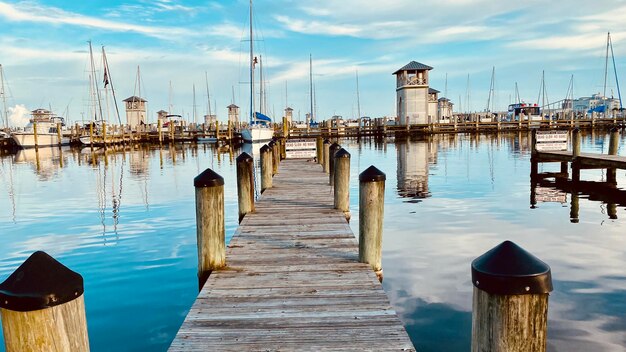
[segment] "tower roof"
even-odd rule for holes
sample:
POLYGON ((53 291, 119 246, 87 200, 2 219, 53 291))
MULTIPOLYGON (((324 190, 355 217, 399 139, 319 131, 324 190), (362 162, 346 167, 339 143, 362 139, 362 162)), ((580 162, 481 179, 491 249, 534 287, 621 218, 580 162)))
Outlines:
POLYGON ((415 61, 411 61, 406 65, 394 72, 393 75, 397 74, 398 72, 410 70, 431 70, 434 68, 429 66, 415 61))
POLYGON ((429 94, 434 94, 439 93, 441 92, 433 88, 429 88, 429 94))
POLYGON ((123 100, 125 102, 146 102, 148 101, 144 99, 136 96, 132 96, 128 98, 123 100))
POLYGON ((230 105, 226 107, 228 108, 240 108, 238 106, 234 104, 230 104, 230 105))

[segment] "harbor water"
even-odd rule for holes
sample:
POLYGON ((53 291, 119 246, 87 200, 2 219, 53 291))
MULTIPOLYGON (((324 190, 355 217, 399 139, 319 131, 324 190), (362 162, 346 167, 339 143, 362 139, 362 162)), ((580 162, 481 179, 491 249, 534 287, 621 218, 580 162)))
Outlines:
MULTIPOLYGON (((507 239, 513 241, 551 266, 554 288, 549 298, 548 351, 626 351, 626 201, 616 206, 580 193, 578 211, 571 211, 572 194, 544 187, 531 189, 530 133, 438 135, 404 140, 389 139, 339 140, 340 144, 351 153, 351 226, 358 235, 358 173, 373 164, 387 174, 383 248, 384 288, 418 351, 470 351, 472 290, 470 261, 507 239)), ((210 167, 225 178, 226 240, 230 240, 238 224, 235 159, 243 150, 258 155, 258 145, 253 148, 187 144, 103 149, 47 148, 23 150, 0 157, 0 283, 32 253, 41 249, 83 276, 89 337, 92 351, 164 351, 169 346, 197 295, 197 258, 193 177, 210 167)), ((582 152, 608 153, 609 135, 603 132, 584 132, 582 142, 582 152)), ((604 170, 581 170, 581 179, 602 182, 607 177, 604 170)), ((539 172, 560 171, 559 163, 539 164, 539 172)), ((626 171, 617 170, 617 187, 626 189, 626 171)), ((621 134, 619 155, 626 155, 626 137, 621 134)))

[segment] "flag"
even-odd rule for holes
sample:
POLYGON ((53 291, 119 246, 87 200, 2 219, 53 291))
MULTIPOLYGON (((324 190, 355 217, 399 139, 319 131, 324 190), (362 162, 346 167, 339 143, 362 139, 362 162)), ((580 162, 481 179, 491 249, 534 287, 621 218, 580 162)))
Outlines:
POLYGON ((104 78, 103 80, 104 86, 105 89, 109 83, 108 72, 107 73, 107 69, 105 66, 104 71, 104 78))
POLYGON ((255 67, 258 62, 257 57, 254 57, 253 62, 253 68, 255 68, 255 67))

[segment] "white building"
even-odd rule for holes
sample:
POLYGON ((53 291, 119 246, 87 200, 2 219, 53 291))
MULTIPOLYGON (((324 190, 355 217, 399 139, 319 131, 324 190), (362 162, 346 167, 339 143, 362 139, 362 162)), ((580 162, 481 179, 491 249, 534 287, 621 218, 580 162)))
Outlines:
MULTIPOLYGON (((416 61, 412 61, 392 74, 396 75, 397 116, 400 125, 415 124, 423 124, 434 123, 441 119, 439 107, 440 103, 438 95, 439 91, 429 87, 429 71, 434 68, 416 61)), ((448 107, 450 111, 446 114, 451 116, 452 110, 451 103, 448 107)))
POLYGON ((448 98, 442 97, 438 99, 437 112, 437 118, 439 122, 446 123, 444 122, 449 122, 452 117, 453 111, 453 104, 448 98))
POLYGON ((231 105, 227 106, 228 110, 228 121, 234 124, 237 124, 239 121, 239 108, 238 106, 234 104, 229 104, 231 105))
POLYGON ((126 102, 126 112, 127 124, 132 128, 146 123, 146 102, 148 101, 136 96, 132 96, 122 101, 126 102))
POLYGON ((605 97, 599 93, 593 95, 590 97, 581 97, 573 100, 573 108, 575 112, 587 113, 591 113, 595 111, 600 113, 604 112, 604 106, 606 106, 606 110, 610 113, 611 111, 616 110, 620 108, 620 100, 612 97, 611 98, 605 97))
POLYGON ((285 116, 288 123, 291 124, 293 120, 293 109, 289 107, 288 106, 285 110, 285 116))

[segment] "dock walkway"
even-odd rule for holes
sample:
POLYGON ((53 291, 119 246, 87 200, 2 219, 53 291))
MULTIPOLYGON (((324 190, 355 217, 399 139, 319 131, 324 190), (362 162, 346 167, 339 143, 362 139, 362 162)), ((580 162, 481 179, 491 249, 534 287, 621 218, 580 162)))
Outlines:
POLYGON ((358 262, 358 243, 343 214, 333 209, 333 197, 327 175, 317 163, 300 160, 283 160, 273 182, 273 187, 265 191, 255 205, 255 213, 246 215, 226 250, 227 268, 213 272, 204 286, 170 347, 170 351, 285 351, 289 350, 310 351, 334 350, 385 351, 415 351, 402 323, 396 314, 371 267, 358 262))
POLYGON ((622 156, 591 153, 582 153, 578 156, 574 157, 572 151, 552 151, 548 152, 538 152, 535 158, 539 161, 560 161, 565 162, 574 161, 578 164, 580 168, 611 168, 626 169, 626 157, 622 156))

